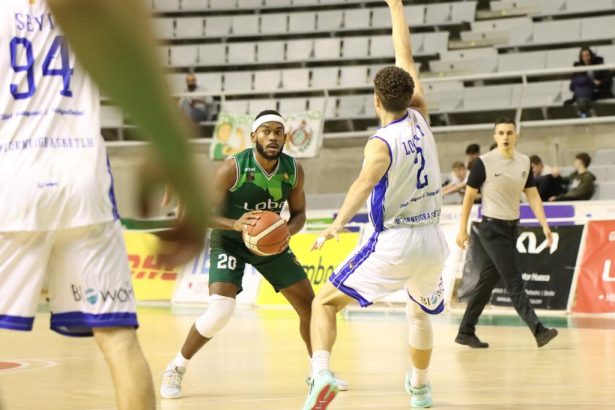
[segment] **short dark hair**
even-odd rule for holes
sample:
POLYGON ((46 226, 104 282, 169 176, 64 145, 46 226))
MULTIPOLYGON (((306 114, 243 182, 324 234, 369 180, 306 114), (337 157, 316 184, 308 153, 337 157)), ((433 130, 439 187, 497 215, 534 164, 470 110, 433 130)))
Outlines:
POLYGON ((475 154, 479 154, 480 152, 480 145, 475 143, 468 145, 465 151, 466 155, 475 154))
POLYGON ((537 155, 531 155, 530 158, 530 163, 534 165, 538 165, 543 163, 542 159, 537 155))
POLYGON ((465 164, 463 162, 459 161, 455 161, 452 165, 452 169, 463 168, 465 169, 465 164))
POLYGON ((514 119, 510 117, 501 117, 496 120, 494 124, 494 128, 501 124, 512 124, 516 129, 516 123, 514 119))
POLYGON ((265 115, 276 115, 281 117, 281 115, 278 111, 274 110, 263 110, 265 111, 261 111, 255 118, 254 121, 255 121, 259 118, 265 115))
POLYGON ((576 155, 575 158, 581 161, 586 169, 587 168, 588 168, 591 163, 591 159, 590 155, 584 152, 583 152, 576 155))
POLYGON ((395 113, 405 111, 408 107, 413 96, 415 85, 413 80, 409 73, 401 68, 393 66, 388 66, 379 70, 376 74, 374 80, 374 87, 375 93, 381 102, 383 107, 386 111, 395 113))

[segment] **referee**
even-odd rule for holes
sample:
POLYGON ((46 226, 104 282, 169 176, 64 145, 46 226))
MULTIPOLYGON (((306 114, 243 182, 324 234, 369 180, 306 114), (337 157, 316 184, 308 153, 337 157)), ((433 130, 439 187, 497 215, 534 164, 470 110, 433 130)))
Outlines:
POLYGON ((482 196, 482 221, 478 226, 478 239, 475 244, 480 277, 476 286, 469 294, 470 298, 455 341, 460 344, 475 348, 488 348, 488 343, 483 342, 475 335, 475 327, 481 314, 491 295, 493 289, 500 279, 504 280, 516 311, 529 327, 536 340, 538 347, 544 346, 558 334, 557 329, 547 329, 537 317, 526 293, 515 255, 521 193, 524 192, 534 213, 542 226, 549 248, 552 243, 552 235, 546 220, 541 200, 533 179, 529 158, 515 150, 517 139, 515 120, 504 118, 495 122, 494 138, 497 143, 497 148, 479 157, 472 169, 468 179, 461 214, 461 223, 456 245, 464 249, 468 241, 467 225, 472 205, 480 189, 482 196))

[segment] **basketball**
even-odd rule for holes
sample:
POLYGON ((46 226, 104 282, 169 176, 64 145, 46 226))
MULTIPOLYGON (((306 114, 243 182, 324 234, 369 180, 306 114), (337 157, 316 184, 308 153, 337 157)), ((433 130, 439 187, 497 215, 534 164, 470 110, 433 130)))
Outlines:
POLYGON ((269 211, 265 211, 260 214, 255 225, 249 226, 243 232, 243 239, 246 246, 253 253, 260 256, 271 256, 282 252, 287 246, 290 235, 286 222, 276 213, 269 211))

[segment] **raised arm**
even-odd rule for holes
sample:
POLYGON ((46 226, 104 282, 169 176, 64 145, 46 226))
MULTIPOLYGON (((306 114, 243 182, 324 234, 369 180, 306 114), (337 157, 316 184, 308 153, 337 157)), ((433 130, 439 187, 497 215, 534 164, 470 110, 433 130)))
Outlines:
POLYGON ((144 132, 153 145, 164 173, 184 204, 192 231, 203 233, 209 208, 202 196, 203 185, 196 167, 189 153, 186 140, 191 134, 189 127, 181 118, 171 98, 157 54, 149 14, 140 0, 47 0, 56 20, 62 28, 79 61, 104 92, 116 102, 144 132))
POLYGON ((395 52, 396 66, 406 70, 411 76, 414 81, 415 87, 413 97, 410 103, 411 107, 419 111, 426 119, 428 114, 427 106, 424 97, 424 92, 420 82, 418 70, 413 60, 411 39, 408 25, 405 16, 402 0, 385 0, 389 6, 391 14, 393 44, 395 52))

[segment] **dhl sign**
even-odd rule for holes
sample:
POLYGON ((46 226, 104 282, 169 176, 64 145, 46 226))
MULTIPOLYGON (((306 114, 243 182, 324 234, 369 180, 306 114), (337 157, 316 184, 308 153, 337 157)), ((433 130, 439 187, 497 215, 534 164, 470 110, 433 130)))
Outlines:
POLYGON ((157 255, 161 246, 160 240, 153 234, 137 231, 124 231, 124 235, 132 277, 132 283, 137 301, 167 300, 171 300, 175 287, 176 281, 179 275, 179 268, 166 266, 158 261, 157 255))

